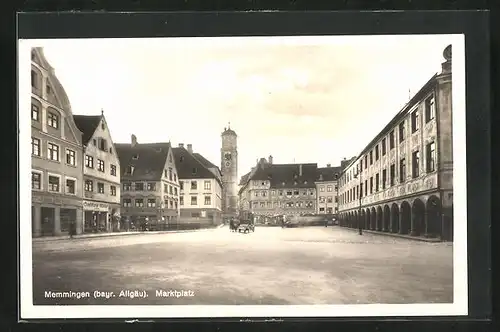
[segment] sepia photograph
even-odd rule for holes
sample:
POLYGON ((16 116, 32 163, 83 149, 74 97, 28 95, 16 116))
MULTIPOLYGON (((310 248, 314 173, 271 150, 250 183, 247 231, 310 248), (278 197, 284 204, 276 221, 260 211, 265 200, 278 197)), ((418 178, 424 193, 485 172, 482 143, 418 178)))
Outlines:
POLYGON ((291 317, 422 316, 467 315, 467 208, 465 122, 465 66, 464 35, 455 34, 373 35, 98 39, 19 39, 20 243, 21 318, 236 317, 291 317))

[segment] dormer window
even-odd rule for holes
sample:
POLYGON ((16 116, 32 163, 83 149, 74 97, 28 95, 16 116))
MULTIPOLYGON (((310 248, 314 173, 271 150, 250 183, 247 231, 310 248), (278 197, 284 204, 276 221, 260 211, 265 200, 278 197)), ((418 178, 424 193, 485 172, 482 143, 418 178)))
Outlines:
POLYGON ((184 160, 184 156, 181 156, 180 158, 180 162, 183 162, 184 160))
POLYGON ((139 157, 138 154, 134 154, 136 155, 133 155, 132 159, 134 160, 138 160, 139 157))
POLYGON ((104 122, 101 122, 101 129, 104 130, 105 130, 105 126, 104 122))
POLYGON ((285 182, 282 182, 282 186, 285 186, 285 182))
POLYGON ((192 170, 192 174, 196 174, 197 172, 197 168, 193 168, 192 170))
POLYGON ((298 175, 297 177, 297 174, 294 174, 294 179, 297 179, 298 175))
POLYGON ((132 175, 134 171, 134 166, 131 166, 131 165, 127 167, 125 171, 125 175, 132 175))

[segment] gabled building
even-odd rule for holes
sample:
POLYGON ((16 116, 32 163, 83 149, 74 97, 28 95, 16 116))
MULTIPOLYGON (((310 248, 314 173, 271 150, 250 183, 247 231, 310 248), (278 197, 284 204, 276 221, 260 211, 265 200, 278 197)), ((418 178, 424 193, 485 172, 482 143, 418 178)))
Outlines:
POLYGON ((173 153, 170 143, 138 143, 136 136, 132 135, 130 144, 115 144, 121 167, 121 216, 126 228, 133 226, 137 227, 146 220, 153 227, 162 227, 168 224, 177 223, 179 215, 179 181, 173 153))
POLYGON ((84 157, 83 176, 83 201, 84 219, 83 232, 110 231, 119 231, 120 199, 120 162, 103 112, 99 116, 77 115, 72 116, 77 126, 83 134, 84 157))
POLYGON ((173 149, 176 167, 178 171, 180 186, 180 194, 179 199, 181 220, 188 220, 194 218, 201 218, 210 221, 214 224, 219 224, 222 219, 222 179, 220 169, 201 155, 193 152, 191 143, 187 145, 187 149, 184 148, 184 144, 180 143, 178 147, 173 149))
POLYGON ((75 223, 77 234, 82 233, 82 199, 83 157, 82 134, 74 123, 71 106, 67 94, 44 55, 42 48, 31 48, 31 112, 32 182, 32 233, 33 237, 67 234, 71 223, 75 223))
POLYGON ((318 175, 316 163, 294 164, 273 164, 271 156, 268 161, 262 157, 246 178, 246 182, 242 183, 240 191, 241 209, 244 211, 250 211, 256 216, 258 221, 270 217, 278 215, 285 215, 289 216, 296 215, 314 214, 316 211, 316 186, 315 182, 318 175))

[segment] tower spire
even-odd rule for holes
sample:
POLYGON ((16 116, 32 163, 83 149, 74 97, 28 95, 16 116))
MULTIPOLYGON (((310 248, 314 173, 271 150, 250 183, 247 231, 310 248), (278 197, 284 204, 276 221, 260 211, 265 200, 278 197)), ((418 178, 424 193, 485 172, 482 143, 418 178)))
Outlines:
POLYGON ((230 129, 230 122, 228 122, 228 129, 230 129))

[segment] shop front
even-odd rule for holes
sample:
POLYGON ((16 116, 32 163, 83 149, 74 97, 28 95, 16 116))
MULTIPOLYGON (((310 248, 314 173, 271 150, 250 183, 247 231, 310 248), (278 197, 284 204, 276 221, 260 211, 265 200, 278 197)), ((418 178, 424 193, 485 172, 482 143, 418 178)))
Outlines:
POLYGON ((91 201, 83 200, 84 222, 84 232, 87 233, 108 232, 112 230, 112 225, 109 219, 110 213, 110 204, 108 203, 91 201))
POLYGON ((32 195, 32 205, 31 209, 32 221, 32 237, 57 236, 67 234, 72 224, 74 224, 77 234, 82 233, 82 217, 81 199, 77 197, 52 195, 44 193, 36 194, 32 195))

